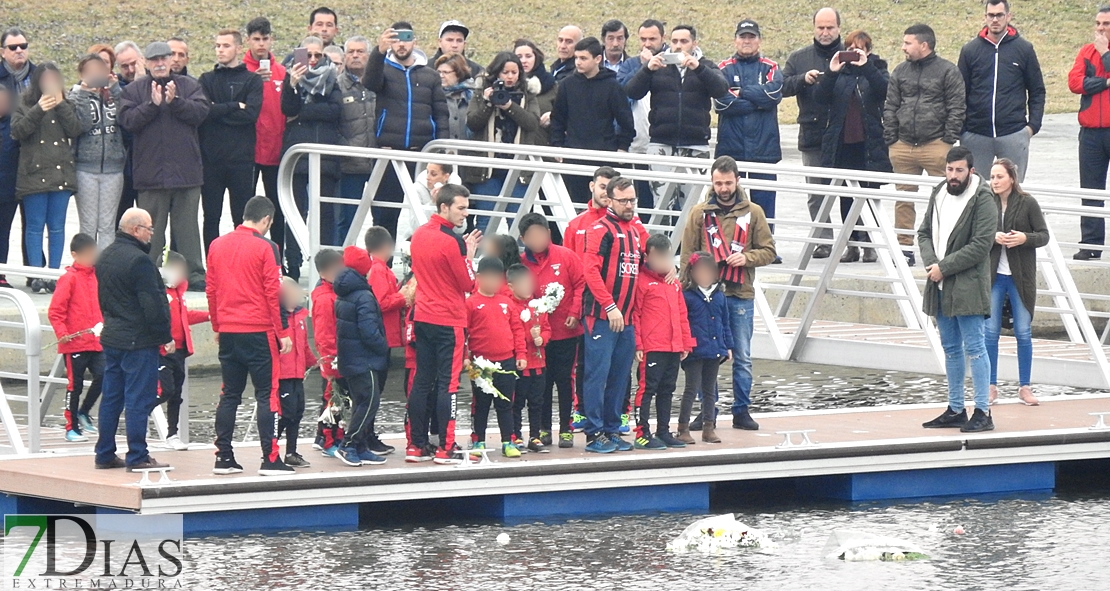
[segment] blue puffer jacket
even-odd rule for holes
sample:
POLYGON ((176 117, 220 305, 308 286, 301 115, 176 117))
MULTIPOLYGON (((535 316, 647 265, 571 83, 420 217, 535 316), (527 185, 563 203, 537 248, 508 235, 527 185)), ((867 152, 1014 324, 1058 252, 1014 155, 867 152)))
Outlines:
POLYGON ((389 360, 389 348, 386 340, 381 310, 366 279, 353 269, 346 268, 338 276, 332 286, 338 298, 335 304, 338 368, 340 376, 348 377, 372 371, 383 371, 387 369, 389 360))
POLYGON ((719 67, 731 91, 714 100, 714 108, 719 117, 717 143, 715 157, 727 155, 739 160, 766 163, 777 163, 782 159, 777 112, 777 108, 782 99, 783 77, 778 65, 772 60, 759 56, 744 58, 735 55, 721 63, 719 67), (740 88, 739 96, 732 94, 740 88))
POLYGON ((734 345, 725 294, 719 289, 715 289, 708 298, 695 286, 683 292, 687 308, 691 334, 696 339, 696 346, 688 357, 695 359, 717 359, 726 357, 734 345))
POLYGON ((20 150, 19 144, 11 137, 10 129, 11 117, 6 115, 0 118, 0 202, 10 202, 15 201, 16 183, 20 150))

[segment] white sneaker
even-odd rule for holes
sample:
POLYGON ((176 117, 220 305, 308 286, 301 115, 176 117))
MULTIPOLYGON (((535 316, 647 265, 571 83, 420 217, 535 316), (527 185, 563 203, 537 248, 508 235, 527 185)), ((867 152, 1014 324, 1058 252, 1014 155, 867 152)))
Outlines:
POLYGON ((167 438, 165 441, 166 446, 174 450, 179 451, 183 451, 188 450, 189 446, 181 440, 179 436, 175 434, 167 438))

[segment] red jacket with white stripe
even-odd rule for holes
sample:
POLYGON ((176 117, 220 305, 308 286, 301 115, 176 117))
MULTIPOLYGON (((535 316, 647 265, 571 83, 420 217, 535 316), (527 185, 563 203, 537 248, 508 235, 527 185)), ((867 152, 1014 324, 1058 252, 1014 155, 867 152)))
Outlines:
POLYGON ((475 277, 471 261, 467 257, 466 245, 462 238, 455 234, 453 224, 435 213, 429 221, 414 232, 410 245, 411 265, 418 286, 415 299, 414 321, 436 325, 462 328, 467 326, 466 293, 476 292, 475 277))
POLYGON ((564 296, 559 305, 549 316, 551 331, 551 340, 561 340, 578 337, 584 333, 580 322, 572 329, 566 327, 567 317, 582 318, 582 299, 585 283, 581 261, 577 255, 567 247, 551 244, 545 253, 533 253, 526 249, 521 256, 521 263, 531 270, 535 278, 535 299, 543 296, 548 286, 554 282, 564 287, 564 296))
MULTIPOLYGON (((187 282, 183 281, 175 287, 167 287, 167 295, 169 300, 171 333, 176 349, 185 351, 187 356, 191 356, 194 352, 193 342, 191 332, 191 325, 209 321, 209 315, 208 311, 190 310, 187 305, 184 296, 187 290, 187 282)), ((166 354, 165 345, 161 349, 162 356, 166 354)))
POLYGON ((330 379, 339 377, 337 371, 332 368, 332 363, 336 360, 337 352, 337 343, 336 320, 334 308, 337 297, 331 283, 326 281, 321 281, 311 294, 311 305, 314 340, 320 359, 321 365, 320 370, 323 377, 330 379))
POLYGON ((217 238, 209 249, 207 261, 206 291, 213 330, 218 333, 244 333, 267 332, 279 335, 284 331, 279 300, 282 273, 277 246, 252 228, 241 225, 233 231, 217 238))
POLYGON ((633 325, 635 326, 636 350, 646 352, 691 352, 696 344, 691 334, 685 298, 678 282, 668 284, 665 278, 644 266, 636 283, 636 298, 633 313, 633 325))
POLYGON ((308 310, 299 307, 292 312, 287 312, 287 322, 288 326, 283 335, 290 338, 292 342, 291 352, 279 355, 279 379, 303 379, 307 370, 316 364, 317 360, 309 345, 307 326, 308 310))
MULTIPOLYGON (((48 318, 58 340, 68 335, 92 328, 103 320, 98 298, 98 283, 94 268, 74 263, 58 280, 48 308, 48 318)), ((58 342, 57 349, 59 354, 93 351, 103 351, 98 336, 88 333, 75 338, 65 343, 58 342)))

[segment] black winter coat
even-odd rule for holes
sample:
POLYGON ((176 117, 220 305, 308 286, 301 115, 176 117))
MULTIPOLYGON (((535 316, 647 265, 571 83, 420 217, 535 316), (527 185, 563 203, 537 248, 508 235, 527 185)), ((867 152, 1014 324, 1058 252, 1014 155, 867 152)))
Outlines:
POLYGON ((372 371, 385 371, 388 367, 390 350, 385 335, 381 309, 365 277, 350 268, 345 268, 336 278, 332 285, 337 297, 335 304, 336 328, 338 359, 338 371, 342 377, 348 377, 372 371))
POLYGON ((115 241, 102 252, 95 266, 99 299, 104 325, 99 339, 104 346, 125 350, 134 350, 151 347, 159 347, 171 341, 170 312, 165 286, 158 270, 148 256, 150 246, 123 232, 117 232, 115 241))
POLYGON ((20 146, 11 136, 10 131, 11 116, 2 116, 0 120, 0 203, 15 201, 16 186, 20 146))
MULTIPOLYGON (((283 138, 283 155, 293 145, 307 143, 342 145, 343 140, 339 130, 342 110, 341 101, 342 94, 338 84, 334 84, 326 96, 314 94, 306 95, 303 89, 294 87, 290 82, 290 74, 287 74, 281 95, 281 109, 285 117, 293 119, 286 122, 283 138)), ((335 157, 321 157, 321 175, 337 179, 340 175, 339 159, 335 157)), ((295 174, 308 174, 308 158, 302 157, 296 164, 295 174)))
POLYGON ((905 61, 895 67, 890 77, 886 102, 884 108, 884 138, 888 146, 900 141, 913 146, 921 145, 940 139, 951 146, 957 142, 964 125, 966 106, 966 98, 963 79, 956 65, 932 53, 927 57, 913 61, 905 61))
POLYGON ((1040 130, 1046 101, 1046 90, 1039 62, 1032 44, 1011 27, 997 46, 987 37, 985 28, 962 48, 958 60, 958 67, 964 80, 967 107, 965 125, 965 130, 981 136, 998 137, 1016 133, 1028 125, 1035 133, 1040 130))
POLYGON ((375 47, 371 52, 362 85, 377 95, 377 115, 376 132, 379 146, 385 148, 420 151, 431 140, 449 138, 449 113, 442 85, 436 70, 427 66, 427 59, 420 53, 415 54, 416 62, 407 68, 392 59, 392 54, 383 54, 375 47))
POLYGON ((821 149, 823 136, 828 123, 829 105, 815 99, 816 84, 810 85, 805 82, 805 74, 811 70, 826 71, 830 60, 835 53, 844 49, 842 41, 838 38, 834 44, 827 46, 820 45, 816 41, 791 53, 783 68, 783 82, 782 97, 796 96, 799 109, 797 121, 799 127, 798 150, 805 152, 817 151, 821 149))
POLYGON ((618 81, 614 72, 603 67, 592 79, 576 73, 558 83, 556 96, 550 119, 551 146, 607 151, 627 150, 635 135, 635 125, 628 97, 618 81))
POLYGON ((233 68, 218 68, 200 75, 199 82, 210 103, 209 112, 199 131, 204 162, 221 163, 253 163, 256 139, 256 123, 261 111, 263 86, 261 78, 255 73, 248 71, 244 62, 233 68), (240 103, 245 104, 245 108, 240 108, 240 103))
POLYGON ((716 64, 703 57, 699 59, 699 68, 687 71, 683 77, 677 65, 667 65, 656 71, 651 71, 645 63, 625 85, 626 96, 633 100, 640 100, 650 93, 649 132, 651 142, 673 146, 691 146, 708 145, 710 136, 712 99, 728 93, 729 86, 716 64))
POLYGON ((198 128, 206 119, 210 104, 198 82, 193 78, 170 74, 177 90, 177 97, 171 102, 154 105, 151 98, 152 77, 144 76, 123 88, 118 119, 124 130, 132 134, 131 156, 133 185, 136 191, 201 187, 203 183, 203 167, 198 135, 198 128))
POLYGON ((847 64, 838 73, 827 69, 816 86, 815 99, 829 106, 830 110, 828 125, 822 139, 822 167, 836 167, 838 152, 843 145, 842 136, 849 101, 853 95, 860 98, 864 132, 867 164, 865 170, 879 172, 891 172, 892 168, 883 134, 883 110, 886 97, 889 75, 886 62, 872 53, 863 67, 847 64))

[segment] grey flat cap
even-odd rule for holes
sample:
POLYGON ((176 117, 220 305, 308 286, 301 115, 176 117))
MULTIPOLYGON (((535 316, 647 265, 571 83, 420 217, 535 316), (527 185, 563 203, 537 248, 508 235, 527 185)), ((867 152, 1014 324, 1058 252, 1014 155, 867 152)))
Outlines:
POLYGON ((171 55, 172 51, 167 42, 156 41, 147 45, 144 51, 144 58, 149 60, 150 59, 171 55))

